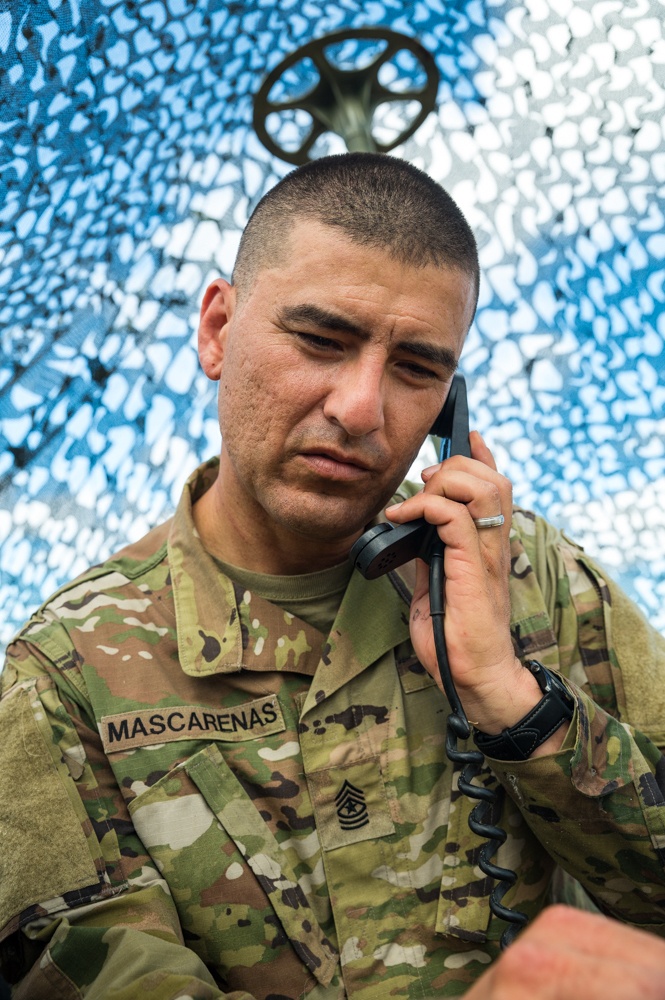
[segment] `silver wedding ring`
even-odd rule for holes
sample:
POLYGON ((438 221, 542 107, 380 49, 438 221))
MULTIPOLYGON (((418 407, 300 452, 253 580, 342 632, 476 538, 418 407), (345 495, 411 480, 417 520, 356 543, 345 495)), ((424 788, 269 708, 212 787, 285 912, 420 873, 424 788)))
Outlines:
POLYGON ((503 514, 493 516, 474 519, 474 523, 477 528, 490 528, 502 526, 505 522, 505 518, 503 514))

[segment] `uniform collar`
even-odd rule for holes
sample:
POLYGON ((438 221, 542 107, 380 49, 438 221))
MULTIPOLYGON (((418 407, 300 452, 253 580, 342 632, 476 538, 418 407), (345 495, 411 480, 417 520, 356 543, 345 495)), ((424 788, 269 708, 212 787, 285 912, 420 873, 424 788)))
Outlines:
POLYGON ((186 483, 167 539, 176 618, 179 659, 183 671, 190 676, 205 676, 242 670, 298 672, 317 677, 313 695, 319 703, 391 648, 408 638, 408 605, 388 577, 366 582, 357 572, 353 573, 329 636, 325 637, 316 629, 275 605, 237 586, 222 572, 203 546, 193 521, 192 506, 215 481, 220 466, 217 458, 199 467, 186 483))

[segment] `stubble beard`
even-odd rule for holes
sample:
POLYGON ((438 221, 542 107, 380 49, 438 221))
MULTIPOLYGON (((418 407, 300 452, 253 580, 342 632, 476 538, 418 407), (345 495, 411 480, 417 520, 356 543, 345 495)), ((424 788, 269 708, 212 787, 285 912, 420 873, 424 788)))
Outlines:
MULTIPOLYGON (((290 461, 300 453, 301 440, 290 441, 287 453, 276 466, 267 468, 257 479, 255 465, 245 462, 246 446, 237 448, 234 440, 227 437, 225 446, 232 473, 255 517, 263 518, 268 535, 272 524, 293 534, 295 539, 306 540, 310 543, 339 543, 348 540, 349 547, 370 522, 384 509, 405 477, 419 450, 419 445, 387 482, 370 482, 350 487, 322 479, 319 485, 313 476, 308 480, 301 472, 289 469, 290 461)), ((344 444, 335 439, 328 443, 343 448, 344 444)), ((303 440, 307 444, 312 439, 309 433, 303 440)), ((324 436, 318 433, 317 442, 324 436)))
POLYGON ((271 483, 266 489, 257 491, 256 500, 264 510, 264 516, 277 525, 288 530, 298 537, 309 540, 335 543, 349 539, 349 545, 385 507, 404 478, 405 473, 399 472, 382 488, 378 484, 355 493, 344 493, 324 483, 319 491, 314 487, 290 486, 281 481, 271 483))

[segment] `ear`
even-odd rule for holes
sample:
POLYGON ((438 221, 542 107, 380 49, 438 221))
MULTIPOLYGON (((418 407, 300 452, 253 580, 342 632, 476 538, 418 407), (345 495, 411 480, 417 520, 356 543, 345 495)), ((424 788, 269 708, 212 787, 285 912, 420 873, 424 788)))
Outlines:
POLYGON ((236 307, 236 289, 221 277, 208 286, 202 302, 198 334, 198 349, 201 365, 208 378, 215 381, 220 379, 226 340, 230 323, 236 307))

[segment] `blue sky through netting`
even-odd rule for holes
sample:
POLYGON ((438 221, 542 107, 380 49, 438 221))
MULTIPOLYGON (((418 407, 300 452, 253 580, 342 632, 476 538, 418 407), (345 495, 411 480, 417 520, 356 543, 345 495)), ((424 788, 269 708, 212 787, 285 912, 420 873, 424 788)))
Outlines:
MULTIPOLYGON (((515 485, 516 499, 566 528, 604 561, 661 628, 665 628, 665 218, 665 7, 660 2, 484 2, 260 2, 23 0, 0 12, 0 584, 4 639, 57 586, 169 515, 188 471, 219 448, 214 391, 198 368, 195 346, 198 306, 207 281, 230 272, 242 226, 261 194, 291 168, 264 150, 252 130, 252 97, 267 72, 298 45, 344 27, 383 25, 416 38, 434 54, 441 77, 436 110, 396 153, 424 168, 458 200, 478 235, 483 273, 479 312, 463 358, 473 417, 515 485)), ((397 112, 388 108, 378 126, 389 131, 397 112)))

